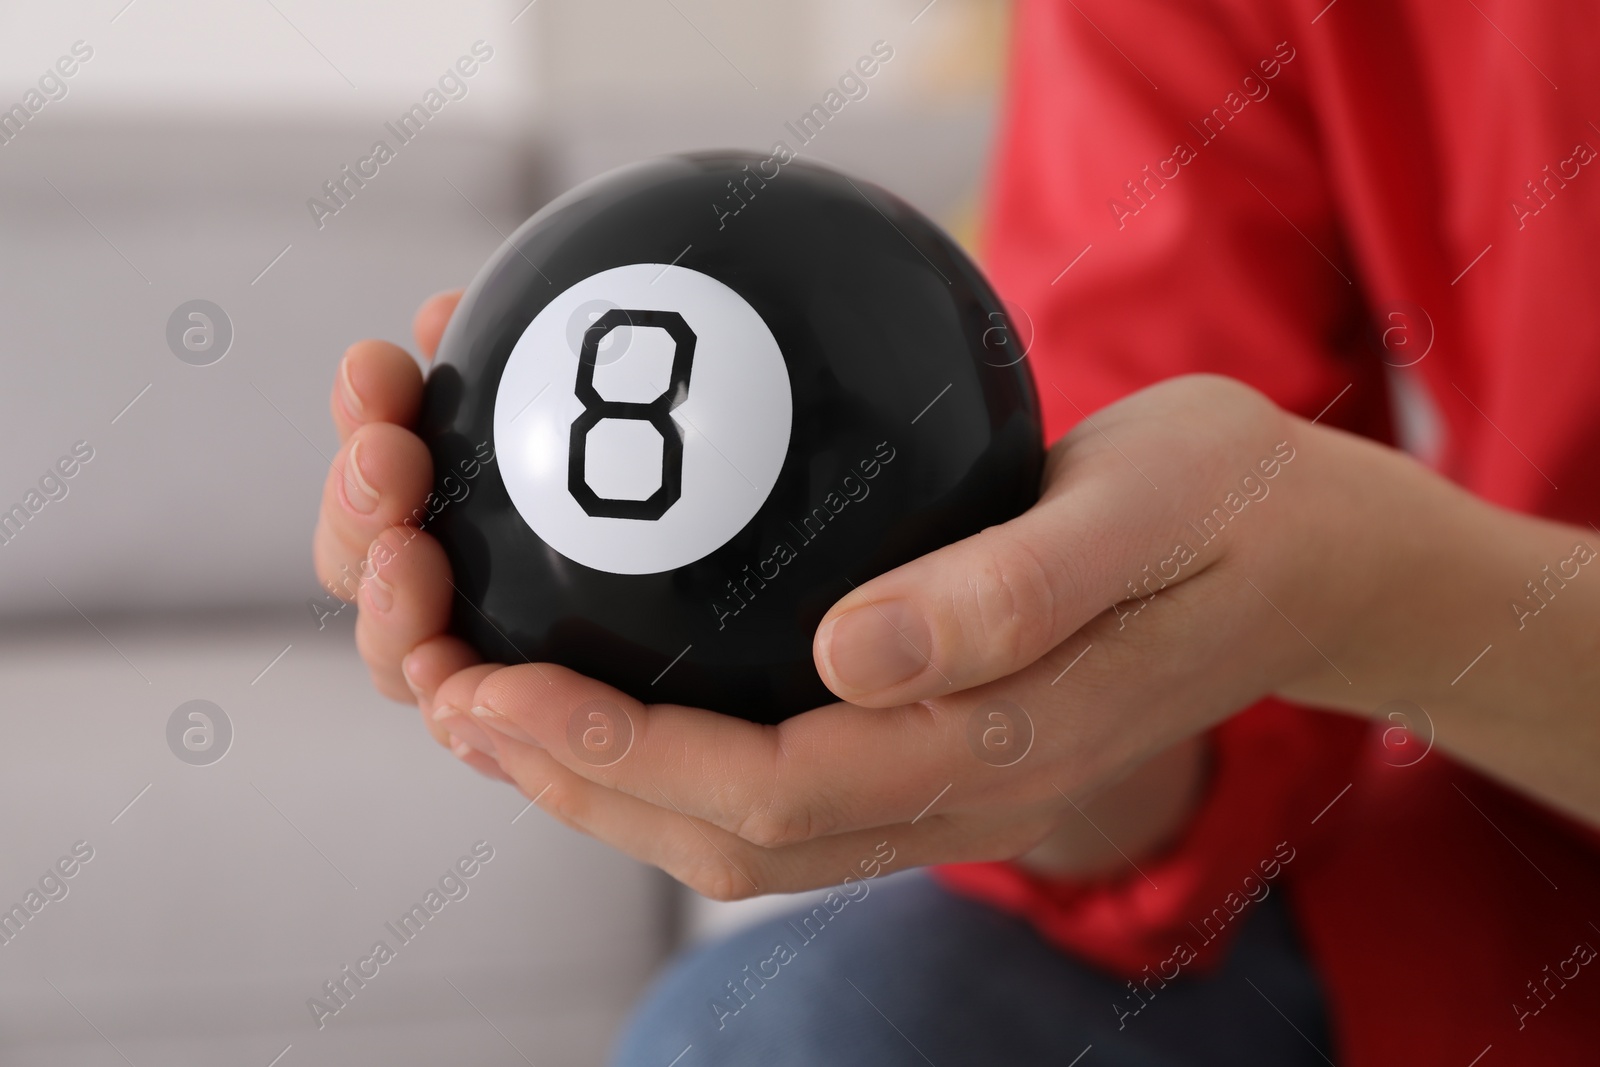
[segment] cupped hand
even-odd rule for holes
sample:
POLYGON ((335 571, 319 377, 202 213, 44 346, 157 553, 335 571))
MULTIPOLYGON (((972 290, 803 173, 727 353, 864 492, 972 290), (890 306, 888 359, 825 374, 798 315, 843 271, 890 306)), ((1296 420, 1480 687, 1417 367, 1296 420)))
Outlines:
MULTIPOLYGON (((1308 562, 1338 560, 1356 572, 1366 564, 1345 535, 1366 491, 1361 474, 1372 446, 1294 418, 1248 388, 1225 379, 1198 375, 1153 386, 1089 418, 1051 451, 1041 501, 1023 515, 867 582, 830 610, 815 636, 815 658, 824 681, 844 700, 769 727, 677 705, 645 705, 602 683, 551 664, 470 665, 438 684, 433 698, 445 723, 476 722, 503 772, 547 812, 719 899, 819 887, 893 863, 899 866, 1015 857, 1039 843, 1089 798, 1263 695, 1283 690, 1331 694, 1350 683, 1333 663, 1369 595, 1361 582, 1307 581, 1308 562)), ((397 576, 396 597, 433 604, 421 566, 397 576)), ((364 648, 400 648, 406 640, 373 637, 364 648)))

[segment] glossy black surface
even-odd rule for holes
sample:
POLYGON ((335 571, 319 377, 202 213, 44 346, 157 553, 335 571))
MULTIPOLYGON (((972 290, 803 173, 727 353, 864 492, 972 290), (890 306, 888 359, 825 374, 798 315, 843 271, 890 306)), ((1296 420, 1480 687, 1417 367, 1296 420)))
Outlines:
POLYGON ((668 158, 617 170, 567 193, 524 224, 473 281, 448 328, 426 387, 422 432, 433 453, 440 497, 454 497, 427 528, 443 543, 455 572, 454 629, 492 660, 559 662, 650 702, 671 701, 772 723, 834 699, 817 676, 810 649, 816 625, 835 600, 879 573, 1018 514, 1035 500, 1043 461, 1037 396, 999 301, 977 269, 948 237, 914 209, 877 187, 810 164, 778 166, 758 155, 721 153, 668 158), (510 350, 536 313, 571 284, 613 266, 672 262, 713 276, 739 293, 766 320, 787 361, 794 407, 790 450, 775 486, 756 517, 720 549, 675 571, 646 575, 609 574, 571 562, 544 543, 522 520, 491 463, 461 493, 460 464, 492 445, 495 392, 510 350), (728 181, 739 182, 745 206, 731 196, 728 181), (821 507, 828 521, 802 522, 821 507))

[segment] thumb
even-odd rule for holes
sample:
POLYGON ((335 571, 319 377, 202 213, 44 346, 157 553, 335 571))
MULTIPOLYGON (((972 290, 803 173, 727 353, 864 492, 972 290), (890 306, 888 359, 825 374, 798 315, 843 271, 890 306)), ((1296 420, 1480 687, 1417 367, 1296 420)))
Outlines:
POLYGON ((1069 456, 1041 501, 1023 515, 917 559, 868 582, 841 599, 822 620, 814 640, 814 659, 822 679, 839 698, 863 706, 890 707, 976 686, 1021 671, 1117 602, 1151 595, 1202 570, 1217 558, 1180 519, 1185 492, 1130 488, 1124 471, 1109 470, 1102 453, 1075 464, 1069 456))

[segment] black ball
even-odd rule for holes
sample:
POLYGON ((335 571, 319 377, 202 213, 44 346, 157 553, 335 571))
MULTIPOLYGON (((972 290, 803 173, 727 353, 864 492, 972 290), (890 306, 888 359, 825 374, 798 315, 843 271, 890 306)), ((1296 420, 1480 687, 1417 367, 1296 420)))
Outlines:
POLYGON ((561 196, 520 227, 473 281, 450 322, 426 387, 421 430, 436 463, 425 528, 442 542, 454 570, 453 629, 493 662, 558 662, 648 702, 679 702, 770 724, 834 699, 819 679, 811 652, 814 630, 831 604, 871 577, 1020 513, 1037 498, 1043 454, 1038 402, 1004 306, 962 250, 922 214, 880 188, 817 165, 747 153, 676 156, 615 170, 561 196))

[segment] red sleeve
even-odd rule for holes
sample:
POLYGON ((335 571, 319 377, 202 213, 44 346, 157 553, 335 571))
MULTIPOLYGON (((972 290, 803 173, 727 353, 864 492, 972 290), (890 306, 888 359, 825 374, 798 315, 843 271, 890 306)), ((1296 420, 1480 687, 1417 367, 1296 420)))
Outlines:
MULTIPOLYGON (((1021 323, 1052 439, 1094 410, 1160 379, 1201 371, 1234 376, 1308 418, 1338 398, 1323 420, 1382 437, 1387 421, 1381 365, 1361 337, 1362 311, 1307 98, 1306 59, 1295 44, 1305 22, 1276 24, 1276 4, 1162 0, 1026 0, 1018 6, 1012 71, 987 230, 986 259, 991 276, 1021 323)), ((1081 883, 1038 877, 1013 864, 971 864, 940 869, 944 884, 1022 915, 1057 945, 1130 976, 1188 944, 1203 965, 1233 931, 1222 919, 1265 873, 1290 873, 1299 830, 1350 781, 1367 724, 1266 701, 1213 730, 1211 782, 1198 812, 1171 850, 1114 882, 1081 883)))
POLYGON ((1173 0, 1025 0, 1017 6, 1012 65, 985 233, 985 261, 990 277, 1023 322, 1051 438, 1115 399, 1160 380, 1192 371, 1225 374, 1258 388, 1289 410, 1313 417, 1347 385, 1353 385, 1326 419, 1353 428, 1378 429, 1384 412, 1381 365, 1363 342, 1361 298, 1339 228, 1306 91, 1309 58, 1297 45, 1304 24, 1274 24, 1263 15, 1279 5, 1239 0, 1209 4, 1173 0))

